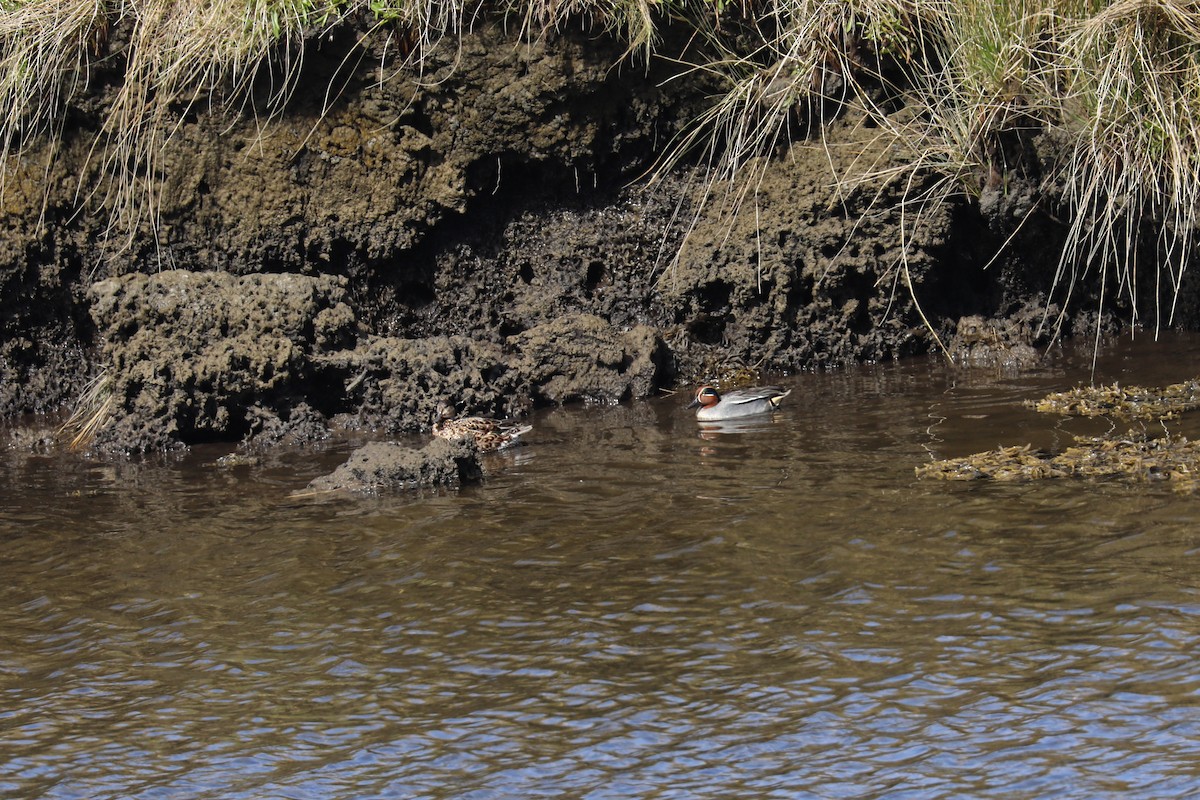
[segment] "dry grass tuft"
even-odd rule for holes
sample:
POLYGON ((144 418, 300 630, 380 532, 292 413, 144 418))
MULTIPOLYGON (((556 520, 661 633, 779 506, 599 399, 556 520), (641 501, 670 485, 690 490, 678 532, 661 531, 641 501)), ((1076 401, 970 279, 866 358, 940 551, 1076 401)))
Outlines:
MULTIPOLYGON (((1035 178, 1043 165, 1021 164, 1020 144, 1045 131, 1071 143, 1062 162, 1051 165, 1043 188, 1063 187, 1069 229, 1054 280, 1062 289, 1065 315, 1074 286, 1092 275, 1137 313, 1140 266, 1155 277, 1154 326, 1168 323, 1191 253, 1200 213, 1200 6, 1184 0, 1065 0, 969 0, 920 3, 897 0, 776 0, 746 22, 758 46, 733 52, 717 28, 704 29, 714 55, 696 69, 719 76, 727 88, 664 157, 661 170, 698 157, 711 188, 703 201, 733 215, 752 205, 770 156, 794 138, 813 138, 813 131, 795 124, 796 117, 819 124, 829 115, 854 106, 887 138, 892 155, 886 163, 856 163, 850 171, 830 173, 841 192, 874 191, 877 203, 887 185, 901 187, 901 237, 908 238, 934 210, 957 198, 978 198, 984 187, 1005 193, 1010 177, 1035 178), (888 108, 878 105, 881 89, 894 97, 888 108)), ((906 247, 896 268, 907 284, 906 247)))
MULTIPOLYGON (((0 153, 19 153, 46 131, 60 132, 68 103, 86 87, 88 76, 89 48, 103 29, 107 4, 101 0, 28 0, 24 2, 0 1, 0 153)), ((0 192, 3 188, 4 171, 0 168, 0 192)))
POLYGON ((294 89, 303 62, 305 34, 310 26, 329 23, 336 15, 336 3, 293 0, 243 0, 239 2, 176 2, 172 0, 138 0, 123 5, 123 13, 134 20, 132 36, 127 48, 124 78, 103 127, 100 149, 103 173, 108 181, 101 190, 100 205, 110 210, 115 224, 131 235, 141 223, 156 228, 166 179, 160 164, 163 148, 191 109, 206 104, 235 108, 246 101, 252 81, 266 68, 271 86, 267 102, 268 117, 281 111, 294 89))
POLYGON ((1100 270, 1102 281, 1127 297, 1136 315, 1139 267, 1153 270, 1160 288, 1153 301, 1155 328, 1170 321, 1200 217, 1200 6, 1179 0, 1118 0, 1092 16, 1078 20, 1062 44, 1067 71, 1061 123, 1074 147, 1061 170, 1072 212, 1070 236, 1058 274, 1070 283, 1089 269, 1100 270), (1148 254, 1152 264, 1139 264, 1148 254))
POLYGON ((90 447, 96 436, 109 420, 115 403, 107 373, 101 373, 91 380, 85 387, 71 415, 56 431, 56 439, 65 443, 68 449, 75 452, 84 451, 90 447))
POLYGON ((534 0, 533 2, 509 3, 509 15, 519 20, 522 37, 533 39, 542 36, 549 30, 562 28, 573 23, 588 27, 597 25, 624 40, 631 54, 639 54, 648 60, 658 41, 658 19, 670 3, 662 0, 534 0))

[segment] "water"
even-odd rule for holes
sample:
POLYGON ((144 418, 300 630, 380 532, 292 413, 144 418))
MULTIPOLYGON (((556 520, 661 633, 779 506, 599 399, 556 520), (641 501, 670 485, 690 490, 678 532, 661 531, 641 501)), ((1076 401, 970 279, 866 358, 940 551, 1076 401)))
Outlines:
MULTIPOLYGON (((1088 379, 1089 353, 1062 354, 1050 368, 1017 376, 956 372, 926 361, 783 379, 793 390, 786 413, 732 433, 700 432, 679 396, 614 408, 569 408, 537 414, 527 448, 490 460, 491 479, 463 492, 360 500, 295 500, 287 495, 345 459, 346 447, 279 454, 255 468, 217 469, 218 449, 201 449, 166 465, 116 465, 11 453, 3 462, 0 531, 0 796, 7 798, 755 798, 1168 797, 1200 794, 1200 660, 1200 499, 1157 486, 1063 480, 1023 485, 916 481, 912 468, 923 461, 1012 444, 1058 447, 1104 423, 1062 421, 1021 408, 1020 401, 1088 379)), ((1098 379, 1161 385, 1193 377, 1200 338, 1108 345, 1098 379)))

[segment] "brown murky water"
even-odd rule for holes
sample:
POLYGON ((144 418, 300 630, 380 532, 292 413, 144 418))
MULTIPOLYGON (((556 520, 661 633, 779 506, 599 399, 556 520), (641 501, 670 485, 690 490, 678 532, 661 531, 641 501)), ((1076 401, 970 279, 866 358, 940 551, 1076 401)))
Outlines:
MULTIPOLYGON (((1102 423, 1065 423, 1021 408, 1020 401, 1087 380, 1088 354, 1061 356, 1052 369, 1013 377, 949 371, 934 361, 790 378, 789 408, 773 421, 702 436, 679 397, 615 408, 568 408, 537 415, 528 446, 495 462, 494 478, 460 494, 317 503, 289 501, 286 494, 342 460, 345 449, 285 454, 254 469, 211 467, 220 450, 199 450, 171 464, 114 466, 10 454, 3 462, 0 555, 0 794, 6 798, 485 798, 1177 797, 1200 792, 1200 499, 1157 486, 1067 481, 1017 485, 916 482, 914 464, 1011 443, 1053 446, 1102 423)), ((1155 344, 1147 338, 1106 347, 1098 379, 1162 384, 1195 376, 1200 338, 1155 344)))

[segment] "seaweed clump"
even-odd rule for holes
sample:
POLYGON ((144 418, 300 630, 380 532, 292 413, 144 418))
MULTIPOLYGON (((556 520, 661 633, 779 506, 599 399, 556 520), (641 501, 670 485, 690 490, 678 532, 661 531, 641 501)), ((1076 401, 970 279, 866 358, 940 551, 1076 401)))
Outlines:
MULTIPOLYGON (((1004 447, 963 457, 930 462, 916 467, 916 477, 949 480, 972 480, 1021 481, 1071 477, 1096 479, 1117 478, 1140 483, 1166 481, 1179 491, 1193 492, 1200 488, 1200 442, 1169 434, 1157 437, 1131 432, 1126 434, 1074 438, 1075 444, 1056 454, 1034 449, 1031 445, 1004 447)), ((1067 392, 1053 393, 1040 400, 1025 402, 1026 406, 1041 412, 1091 417, 1105 416, 1133 420, 1166 420, 1200 406, 1200 379, 1158 388, 1130 386, 1080 387, 1067 392)))
POLYGON ((1117 384, 1099 387, 1078 387, 1067 392, 1053 393, 1038 401, 1026 401, 1026 405, 1040 412, 1089 417, 1108 416, 1122 419, 1153 420, 1174 419, 1182 413, 1200 407, 1200 380, 1194 379, 1162 388, 1149 388, 1137 386, 1121 387, 1117 384))
POLYGON ((916 468, 917 477, 950 480, 988 479, 1002 481, 1034 480, 1066 477, 1099 478, 1122 478, 1135 482, 1169 481, 1178 490, 1191 492, 1200 487, 1200 442, 1168 436, 1164 437, 1075 437, 1076 444, 1055 455, 1033 450, 1031 446, 1012 446, 959 458, 932 462, 916 468))

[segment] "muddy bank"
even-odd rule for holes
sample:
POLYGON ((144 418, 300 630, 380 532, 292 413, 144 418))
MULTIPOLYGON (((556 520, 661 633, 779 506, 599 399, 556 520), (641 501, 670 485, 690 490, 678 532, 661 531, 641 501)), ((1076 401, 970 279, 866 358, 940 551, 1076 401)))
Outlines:
MULTIPOLYGON (((652 182, 644 179, 670 138, 704 107, 708 85, 678 78, 681 68, 667 56, 637 65, 600 32, 569 33, 524 43, 491 22, 433 50, 420 76, 387 66, 383 45, 352 27, 308 46, 299 90, 282 116, 267 123, 205 107, 188 112, 158 156, 163 182, 156 226, 116 227, 110 212, 79 191, 81 176, 103 186, 103 162, 92 156, 96 115, 83 108, 62 142, 12 158, 0 219, 0 414, 51 410, 78 397, 87 378, 102 376, 111 399, 93 446, 124 452, 168 448, 203 441, 297 441, 320 437, 333 425, 392 432, 429 429, 437 403, 449 398, 462 412, 514 416, 535 405, 578 401, 610 403, 650 396, 663 387, 722 374, 732 366, 796 370, 930 352, 937 336, 982 359, 977 332, 1004 330, 984 344, 1000 355, 1043 343, 1047 330, 1021 321, 1046 305, 1057 231, 1052 216, 1038 217, 993 261, 1030 202, 1018 193, 978 203, 961 199, 919 217, 901 212, 899 183, 837 192, 832 178, 860 160, 887 164, 893 157, 873 120, 844 112, 817 138, 782 144, 766 166, 756 197, 735 216, 718 200, 731 190, 686 164, 652 182), (331 81, 345 88, 325 107, 331 81)), ((102 105, 115 74, 98 76, 93 103, 102 105)))
POLYGON ((324 420, 390 433, 431 427, 440 402, 504 417, 522 412, 533 403, 561 403, 576 400, 610 403, 651 394, 666 381, 668 353, 656 330, 644 325, 622 332, 598 316, 574 313, 507 338, 502 345, 465 336, 380 337, 365 330, 346 301, 346 278, 273 273, 239 276, 221 272, 172 270, 150 275, 132 274, 95 283, 88 293, 100 341, 101 391, 96 397, 95 432, 87 442, 106 450, 165 449, 193 442, 319 438, 324 420))

